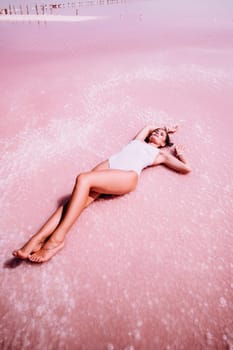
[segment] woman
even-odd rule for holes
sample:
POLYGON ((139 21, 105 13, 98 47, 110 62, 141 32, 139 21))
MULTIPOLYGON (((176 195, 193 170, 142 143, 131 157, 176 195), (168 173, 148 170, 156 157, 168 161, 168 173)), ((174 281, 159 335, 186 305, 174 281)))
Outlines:
POLYGON ((165 127, 145 126, 136 136, 133 140, 120 151, 98 165, 90 171, 78 175, 76 181, 70 200, 66 205, 60 206, 39 231, 20 249, 13 252, 13 255, 22 259, 28 259, 33 262, 41 263, 49 260, 59 251, 63 248, 66 234, 84 209, 102 194, 123 195, 135 189, 142 169, 148 166, 157 166, 162 164, 174 170, 184 174, 190 172, 190 168, 184 156, 184 149, 182 145, 175 146, 175 156, 161 149, 166 146, 171 146, 169 135, 177 130, 177 126, 170 128, 165 127))

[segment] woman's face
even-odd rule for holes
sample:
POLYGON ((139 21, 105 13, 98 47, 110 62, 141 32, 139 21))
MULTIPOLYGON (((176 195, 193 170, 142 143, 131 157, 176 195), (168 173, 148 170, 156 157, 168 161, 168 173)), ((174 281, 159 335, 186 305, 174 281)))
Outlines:
POLYGON ((156 144, 158 147, 165 146, 166 142, 165 143, 167 135, 166 131, 162 128, 157 128, 159 129, 155 129, 151 134, 149 138, 149 142, 156 144))

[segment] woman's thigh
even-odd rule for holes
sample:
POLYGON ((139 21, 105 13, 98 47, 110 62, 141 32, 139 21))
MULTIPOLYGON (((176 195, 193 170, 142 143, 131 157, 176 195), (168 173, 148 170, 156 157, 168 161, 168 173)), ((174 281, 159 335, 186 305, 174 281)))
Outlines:
POLYGON ((109 164, 108 160, 104 160, 106 161, 103 161, 95 166, 91 171, 105 170, 109 169, 109 164))
POLYGON ((105 170, 93 171, 86 173, 82 174, 86 179, 92 191, 99 193, 107 194, 120 195, 127 193, 135 189, 138 181, 138 174, 134 171, 128 171, 120 170, 109 169, 105 170))
MULTIPOLYGON (((105 170, 109 169, 109 164, 108 160, 106 160, 102 162, 95 166, 91 171, 94 171, 105 170)), ((98 198, 101 194, 100 192, 98 193, 92 190, 91 190, 89 194, 89 198, 87 202, 87 206, 92 202, 98 198)))

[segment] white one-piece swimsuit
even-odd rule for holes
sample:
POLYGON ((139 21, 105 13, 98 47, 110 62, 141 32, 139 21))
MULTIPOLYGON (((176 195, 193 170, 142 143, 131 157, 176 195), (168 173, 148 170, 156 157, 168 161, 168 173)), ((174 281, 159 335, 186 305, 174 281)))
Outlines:
POLYGON ((140 176, 142 169, 153 164, 159 152, 159 149, 143 141, 137 140, 133 140, 124 147, 117 153, 113 155, 109 158, 109 166, 111 169, 130 170, 135 170, 140 176))

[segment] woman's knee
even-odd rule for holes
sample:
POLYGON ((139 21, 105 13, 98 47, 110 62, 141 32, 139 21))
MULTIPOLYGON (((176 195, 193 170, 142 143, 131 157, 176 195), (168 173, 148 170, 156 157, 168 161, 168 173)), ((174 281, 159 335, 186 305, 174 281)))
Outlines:
POLYGON ((76 178, 76 185, 85 185, 83 184, 87 185, 89 181, 88 179, 89 177, 89 173, 87 172, 83 172, 85 173, 80 173, 76 178))
POLYGON ((131 192, 135 190, 137 186, 137 183, 133 183, 130 189, 129 188, 129 192, 131 192))
POLYGON ((138 174, 137 176, 136 172, 133 171, 134 174, 133 175, 132 184, 131 182, 132 188, 131 186, 131 191, 134 191, 136 189, 138 182, 138 174))
POLYGON ((135 190, 137 186, 137 183, 136 180, 132 186, 131 191, 134 191, 135 190))

